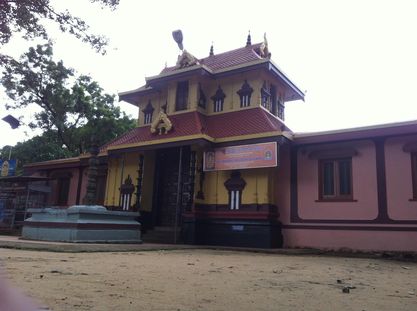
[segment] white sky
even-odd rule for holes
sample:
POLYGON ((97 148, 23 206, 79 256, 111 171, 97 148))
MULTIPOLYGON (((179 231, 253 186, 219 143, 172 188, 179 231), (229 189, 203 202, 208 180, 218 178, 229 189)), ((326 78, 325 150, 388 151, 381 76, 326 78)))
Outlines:
MULTIPOLYGON (((286 73, 301 90, 307 90, 305 102, 288 102, 286 108, 286 123, 295 132, 327 130, 401 121, 417 119, 416 99, 417 67, 417 0, 375 1, 354 0, 338 1, 334 0, 242 1, 197 0, 191 1, 144 1, 122 0, 117 11, 103 10, 86 0, 61 1, 52 0, 56 7, 63 9, 67 8, 75 15, 82 17, 91 25, 94 32, 104 34, 111 40, 107 55, 103 56, 94 52, 91 48, 68 35, 62 34, 53 27, 50 33, 55 41, 55 58, 64 60, 65 65, 75 68, 80 73, 91 74, 107 92, 113 93, 134 89, 144 84, 146 76, 156 75, 162 70, 165 64, 174 65, 178 54, 178 48, 170 33, 179 27, 184 32, 184 47, 198 58, 207 56, 212 41, 214 41, 214 52, 218 53, 244 46, 248 30, 252 33, 252 43, 261 42, 266 31, 273 61, 286 73)), ((11 130, 7 123, 0 122, 0 147, 27 139, 34 133, 26 128, 11 130)), ((3 49, 17 55, 27 50, 28 43, 21 40, 14 40, 3 49)), ((3 104, 9 99, 0 92, 0 118, 11 112, 16 117, 23 114, 29 119, 33 109, 27 109, 23 112, 5 111, 3 104)), ((125 103, 119 103, 123 109, 136 118, 137 108, 125 103)))

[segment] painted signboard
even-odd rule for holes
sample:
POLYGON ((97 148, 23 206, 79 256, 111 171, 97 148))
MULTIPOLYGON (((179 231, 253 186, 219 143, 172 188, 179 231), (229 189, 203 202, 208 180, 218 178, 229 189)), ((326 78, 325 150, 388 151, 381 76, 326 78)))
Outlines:
POLYGON ((203 165, 204 171, 211 171, 226 170, 243 169, 267 167, 277 167, 277 142, 267 142, 269 143, 264 143, 216 148, 212 150, 204 152, 204 163, 203 165))
POLYGON ((1 168, 0 175, 1 177, 12 176, 14 176, 16 171, 16 167, 17 161, 15 160, 0 160, 0 170, 1 168))

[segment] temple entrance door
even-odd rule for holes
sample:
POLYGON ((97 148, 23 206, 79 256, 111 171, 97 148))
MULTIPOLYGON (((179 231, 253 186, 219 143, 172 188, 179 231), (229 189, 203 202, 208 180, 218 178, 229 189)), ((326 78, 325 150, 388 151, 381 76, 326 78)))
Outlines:
POLYGON ((181 226, 181 217, 184 207, 184 192, 187 181, 187 176, 189 171, 190 161, 190 147, 183 147, 181 169, 182 173, 180 187, 178 189, 178 180, 180 153, 180 148, 163 149, 158 151, 156 155, 155 197, 154 214, 154 223, 158 226, 165 226, 174 227, 177 219, 177 226, 181 226), (176 199, 179 192, 180 198, 176 199))

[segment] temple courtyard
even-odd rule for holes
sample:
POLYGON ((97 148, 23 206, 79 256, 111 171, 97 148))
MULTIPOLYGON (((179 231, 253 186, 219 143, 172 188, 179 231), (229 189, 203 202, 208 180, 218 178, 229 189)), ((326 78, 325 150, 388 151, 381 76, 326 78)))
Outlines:
POLYGON ((33 250, 0 249, 1 273, 14 285, 41 303, 45 310, 199 310, 384 310, 417 310, 417 262, 332 256, 273 254, 250 252, 204 249, 157 250, 122 252, 57 252, 33 250))

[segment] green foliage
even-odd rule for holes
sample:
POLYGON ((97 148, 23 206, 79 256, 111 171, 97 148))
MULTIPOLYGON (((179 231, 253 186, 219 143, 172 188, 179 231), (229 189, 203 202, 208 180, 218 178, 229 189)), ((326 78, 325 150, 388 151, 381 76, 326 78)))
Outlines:
POLYGON ((1 159, 8 159, 10 150, 11 148, 11 159, 18 159, 19 166, 28 163, 45 161, 60 158, 66 158, 72 156, 70 152, 66 148, 62 148, 57 139, 57 135, 52 131, 50 132, 46 132, 40 136, 36 136, 24 142, 20 142, 13 146, 4 146, 0 151, 0 155, 1 159))
POLYGON ((114 106, 114 96, 104 93, 102 88, 87 75, 76 76, 73 69, 65 67, 62 61, 57 62, 53 61, 53 51, 50 43, 32 48, 17 61, 10 58, 5 67, 2 78, 0 80, 11 102, 5 106, 9 108, 22 108, 32 105, 37 105, 40 109, 29 124, 30 128, 41 128, 46 134, 38 139, 46 139, 47 143, 54 145, 53 150, 45 151, 44 155, 53 154, 53 158, 63 156, 75 156, 88 150, 93 136, 96 143, 101 145, 135 126, 135 121, 127 117, 119 108, 114 106), (66 149, 64 154, 57 152, 57 148, 66 149))
MULTIPOLYGON (((47 32, 41 20, 49 20, 55 22, 59 27, 61 31, 69 33, 81 40, 88 43, 96 50, 104 53, 104 47, 107 43, 107 39, 103 36, 99 36, 89 33, 89 27, 85 21, 78 17, 74 16, 69 11, 60 12, 56 11, 50 3, 50 0, 0 0, 0 44, 5 44, 9 42, 13 34, 17 33, 21 33, 25 39, 40 37, 46 39, 48 38, 47 32)), ((118 5, 120 0, 88 0, 92 2, 100 3, 103 7, 108 7, 114 10, 118 5)))

